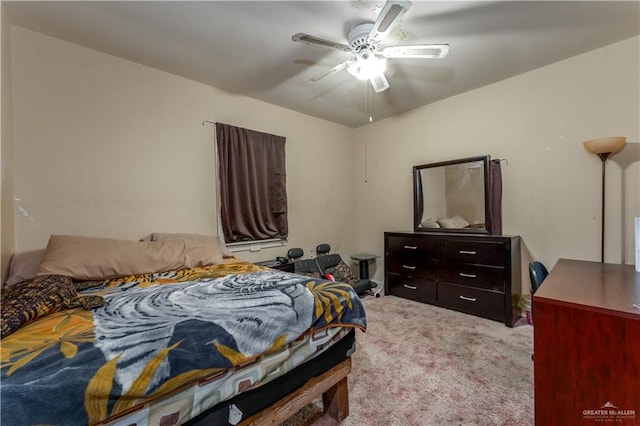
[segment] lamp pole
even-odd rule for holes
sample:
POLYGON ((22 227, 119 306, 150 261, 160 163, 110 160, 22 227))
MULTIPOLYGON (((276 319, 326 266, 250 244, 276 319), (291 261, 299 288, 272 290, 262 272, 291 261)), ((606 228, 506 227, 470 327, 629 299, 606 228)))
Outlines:
POLYGON ((605 138, 592 139, 583 143, 585 150, 592 154, 596 155, 600 158, 602 165, 602 189, 601 212, 601 263, 604 263, 605 230, 605 170, 606 162, 609 157, 621 151, 626 146, 626 137, 607 137, 605 138))
POLYGON ((611 153, 601 153, 596 155, 600 157, 602 165, 602 189, 601 212, 601 263, 604 263, 604 257, 605 235, 605 188, 606 188, 605 184, 606 168, 605 169, 606 162, 611 153))

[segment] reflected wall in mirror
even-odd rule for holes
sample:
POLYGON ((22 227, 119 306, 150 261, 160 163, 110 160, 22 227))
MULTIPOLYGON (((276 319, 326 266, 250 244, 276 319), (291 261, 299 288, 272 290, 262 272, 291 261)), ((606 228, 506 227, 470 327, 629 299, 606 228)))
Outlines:
POLYGON ((417 166, 413 167, 414 191, 414 232, 462 232, 491 233, 491 224, 489 211, 490 167, 490 156, 479 156, 417 166))

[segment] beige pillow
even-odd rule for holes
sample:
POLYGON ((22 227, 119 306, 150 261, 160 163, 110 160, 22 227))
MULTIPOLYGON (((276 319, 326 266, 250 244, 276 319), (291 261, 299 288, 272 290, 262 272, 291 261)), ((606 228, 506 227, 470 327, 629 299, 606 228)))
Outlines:
POLYGON ((36 277, 42 259, 46 249, 41 249, 39 250, 29 251, 15 254, 12 256, 9 268, 9 275, 5 285, 10 286, 36 277))
POLYGON ((143 242, 90 237, 62 235, 51 235, 37 275, 54 274, 70 276, 78 280, 101 280, 131 275, 160 272, 222 263, 222 257, 218 245, 204 240, 185 238, 168 239, 159 241, 143 242))
POLYGON ((222 237, 215 237, 207 235, 190 233, 152 233, 139 240, 142 241, 158 241, 167 239, 186 238, 190 238, 209 241, 214 241, 218 244, 223 257, 227 258, 234 257, 233 255, 227 247, 222 237))

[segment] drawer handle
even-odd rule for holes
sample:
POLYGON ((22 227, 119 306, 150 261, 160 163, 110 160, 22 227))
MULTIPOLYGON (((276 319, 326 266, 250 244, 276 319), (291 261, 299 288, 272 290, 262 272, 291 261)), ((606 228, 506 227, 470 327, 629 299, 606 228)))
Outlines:
POLYGON ((474 255, 478 252, 474 251, 460 250, 459 253, 461 254, 474 255))
POLYGON ((402 267, 406 269, 413 270, 417 269, 416 268, 416 266, 413 266, 405 265, 403 263, 402 267))
POLYGON ((461 295, 462 296, 459 296, 460 299, 472 302, 476 302, 477 299, 475 298, 466 297, 461 295))
POLYGON ((412 246, 404 245, 405 250, 406 249, 415 250, 417 249, 417 246, 412 246))
POLYGON ((407 284, 404 284, 403 286, 408 289, 415 290, 417 289, 417 286, 411 286, 407 284))
POLYGON ((464 277, 471 278, 475 278, 478 276, 475 274, 459 273, 459 276, 464 277))

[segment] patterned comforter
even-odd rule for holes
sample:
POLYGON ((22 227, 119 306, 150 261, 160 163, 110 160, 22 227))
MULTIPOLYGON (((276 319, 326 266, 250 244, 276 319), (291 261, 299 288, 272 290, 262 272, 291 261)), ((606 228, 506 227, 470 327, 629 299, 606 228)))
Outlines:
POLYGON ((91 311, 75 309, 61 311, 39 319, 3 339, 0 350, 1 361, 0 392, 3 424, 12 425, 54 424, 67 425, 98 424, 132 410, 136 407, 200 380, 247 363, 263 355, 280 350, 305 334, 332 327, 354 327, 364 330, 366 326, 364 309, 353 289, 348 285, 272 270, 241 261, 232 261, 216 266, 129 277, 104 282, 84 294, 102 295, 110 305, 91 311))

